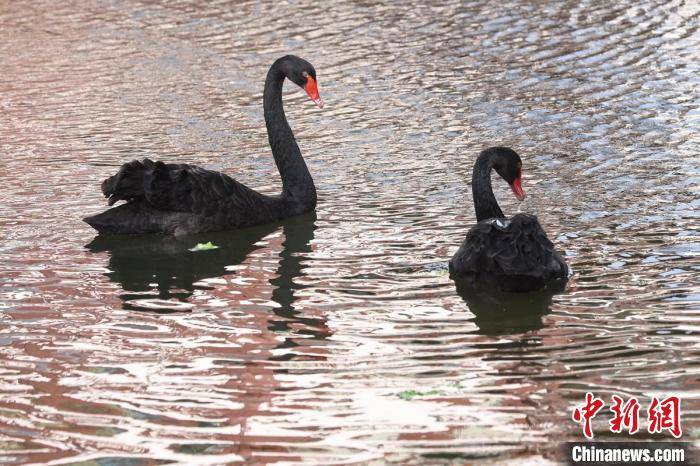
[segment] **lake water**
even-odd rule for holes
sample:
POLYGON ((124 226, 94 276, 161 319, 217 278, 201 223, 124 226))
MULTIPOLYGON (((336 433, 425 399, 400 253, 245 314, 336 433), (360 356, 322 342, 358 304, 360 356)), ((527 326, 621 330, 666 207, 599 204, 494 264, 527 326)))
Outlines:
MULTIPOLYGON (((564 2, 312 2, 216 2, 46 1, 7 1, 0 9, 0 453, 1 463, 132 465, 159 464, 335 464, 358 463, 444 464, 559 463, 561 442, 584 439, 570 413, 588 390, 609 402, 612 393, 638 397, 644 410, 653 395, 677 394, 682 398, 684 439, 698 442, 700 435, 700 191, 700 4, 680 1, 564 2), (279 192, 280 184, 268 147, 261 105, 264 76, 274 59, 291 52, 314 63, 326 108, 319 110, 294 86, 285 86, 285 109, 320 193, 317 212, 278 225, 185 238, 149 237, 99 238, 80 218, 107 207, 98 185, 124 162, 143 157, 196 164, 225 172, 266 193, 279 192), (463 296, 447 274, 447 262, 474 221, 470 184, 472 163, 480 150, 491 145, 510 145, 523 156, 526 201, 519 205, 502 180, 494 181, 504 213, 534 212, 574 272, 564 292, 553 296, 531 295, 502 303, 463 296), (194 254, 187 249, 208 240, 221 248, 194 254)), ((594 419, 596 439, 624 439, 607 431, 608 411, 594 419)))

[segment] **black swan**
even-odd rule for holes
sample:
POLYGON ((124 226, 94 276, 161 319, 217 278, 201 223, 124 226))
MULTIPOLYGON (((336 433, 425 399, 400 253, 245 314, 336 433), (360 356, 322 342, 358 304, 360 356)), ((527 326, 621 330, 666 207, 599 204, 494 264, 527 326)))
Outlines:
POLYGON ((102 190, 110 206, 119 200, 127 200, 125 204, 83 219, 99 232, 111 234, 159 233, 179 235, 203 232, 235 229, 273 222, 314 210, 317 200, 315 186, 284 113, 282 99, 283 81, 287 78, 304 89, 318 107, 324 107, 316 84, 316 73, 312 64, 298 57, 289 55, 280 58, 272 64, 266 78, 263 97, 264 113, 270 146, 282 180, 283 190, 280 195, 268 196, 249 188, 224 174, 185 164, 168 164, 147 159, 123 164, 118 173, 102 182, 102 190))
POLYGON ((535 216, 527 214, 517 214, 509 220, 505 218, 494 196, 491 185, 491 170, 495 169, 502 178, 507 181, 518 200, 522 201, 526 197, 521 185, 521 172, 522 162, 518 154, 510 148, 494 147, 483 151, 475 161, 472 178, 472 190, 476 215, 478 223, 469 231, 462 245, 452 258, 449 265, 452 277, 468 279, 476 285, 484 285, 505 291, 524 292, 537 290, 545 287, 551 282, 560 282, 568 277, 568 268, 562 256, 554 250, 553 246, 535 216))

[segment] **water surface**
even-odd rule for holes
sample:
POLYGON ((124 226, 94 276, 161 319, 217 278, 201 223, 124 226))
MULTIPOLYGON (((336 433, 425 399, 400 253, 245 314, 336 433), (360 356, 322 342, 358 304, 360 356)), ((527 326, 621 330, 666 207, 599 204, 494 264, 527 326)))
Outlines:
MULTIPOLYGON (((689 440, 697 437, 700 410, 698 173, 700 169, 700 6, 694 2, 403 2, 115 2, 6 2, 0 9, 0 362, 0 458, 2 463, 178 464, 338 464, 385 461, 406 464, 557 463, 559 443, 583 438, 569 415, 588 390, 608 400, 613 392, 641 398, 672 392, 683 397, 683 426, 689 440), (98 184, 121 164, 144 156, 220 169, 269 194, 281 189, 266 139, 261 104, 263 81, 270 62, 289 52, 313 62, 327 107, 318 111, 302 92, 286 86, 285 109, 319 190, 318 212, 277 225, 185 238, 100 238, 79 218, 105 208, 98 184), (534 212, 575 272, 564 293, 501 301, 464 296, 450 279, 445 266, 474 220, 469 183, 473 160, 481 149, 495 144, 513 146, 523 156, 526 201, 518 205, 503 182, 495 189, 505 212, 534 212), (221 248, 194 254, 187 249, 208 240, 221 248)), ((607 439, 604 416, 595 420, 597 438, 607 439)))

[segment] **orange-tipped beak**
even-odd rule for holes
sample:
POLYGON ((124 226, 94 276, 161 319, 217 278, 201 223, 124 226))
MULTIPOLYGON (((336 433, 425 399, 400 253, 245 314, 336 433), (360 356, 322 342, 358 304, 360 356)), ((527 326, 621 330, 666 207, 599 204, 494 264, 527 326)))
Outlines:
POLYGON ((312 100, 318 108, 323 108, 324 103, 319 94, 316 81, 309 75, 307 78, 307 82, 304 88, 307 93, 312 100))
POLYGON ((516 197, 519 201, 523 201, 526 197, 526 195, 522 188, 521 183, 522 178, 520 175, 519 177, 515 179, 513 183, 510 185, 512 190, 516 197))

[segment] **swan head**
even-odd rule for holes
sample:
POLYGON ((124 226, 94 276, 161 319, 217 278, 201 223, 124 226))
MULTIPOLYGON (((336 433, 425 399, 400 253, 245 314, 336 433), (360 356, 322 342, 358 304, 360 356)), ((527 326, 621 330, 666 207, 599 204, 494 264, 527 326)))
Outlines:
POLYGON ((315 68, 307 61, 294 55, 288 55, 280 59, 282 69, 286 77, 304 90, 318 108, 323 108, 324 103, 320 96, 318 89, 315 68))
POLYGON ((522 201, 527 197, 522 187, 522 161, 519 155, 512 149, 504 147, 495 147, 488 150, 492 152, 493 162, 493 166, 496 171, 510 186, 514 194, 519 201, 522 201))

